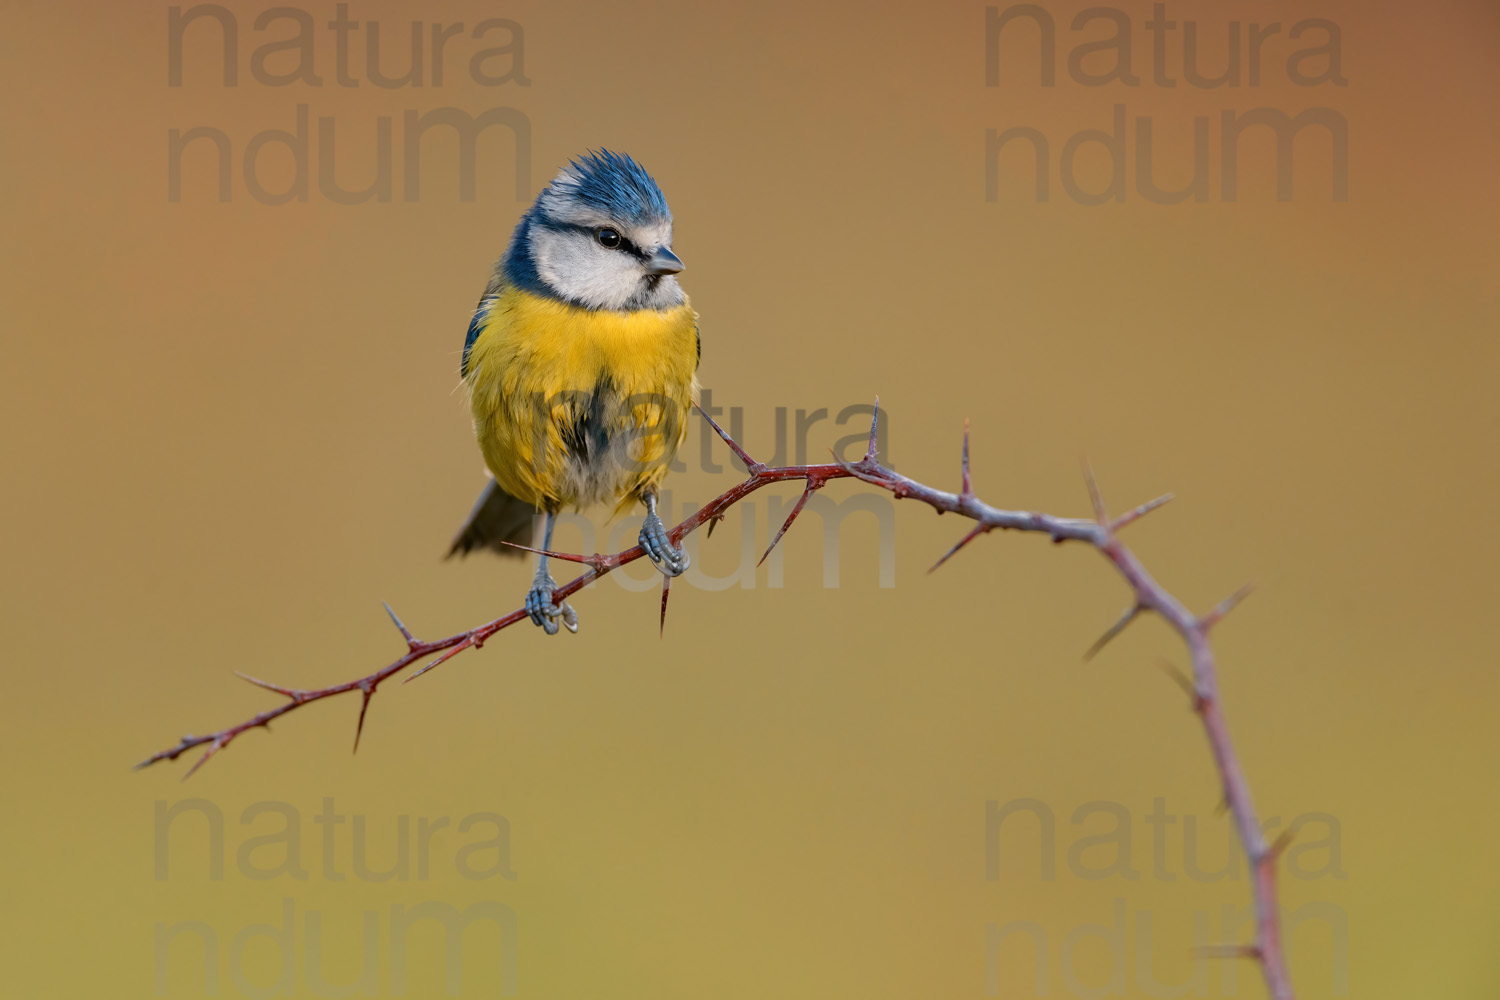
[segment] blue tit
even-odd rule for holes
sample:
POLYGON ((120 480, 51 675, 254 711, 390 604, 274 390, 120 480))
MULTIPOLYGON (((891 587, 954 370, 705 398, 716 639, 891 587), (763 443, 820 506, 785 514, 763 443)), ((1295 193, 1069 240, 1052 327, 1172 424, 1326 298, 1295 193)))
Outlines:
MULTIPOLYGON (((492 477, 453 543, 450 555, 488 548, 505 554, 520 554, 511 544, 530 544, 536 512, 544 515, 541 549, 549 549, 559 511, 608 502, 620 513, 640 501, 647 511, 638 541, 661 573, 676 577, 688 568, 688 554, 673 544, 657 511, 659 487, 686 434, 688 411, 698 398, 697 370, 700 353, 697 318, 677 277, 685 265, 672 251, 673 219, 660 186, 633 158, 603 150, 575 159, 556 176, 521 219, 478 304, 464 342, 460 372, 470 400, 475 436, 492 477)), ((543 554, 525 604, 532 621, 551 635, 563 625, 576 632, 577 616, 569 605, 552 601, 556 587, 543 554)))

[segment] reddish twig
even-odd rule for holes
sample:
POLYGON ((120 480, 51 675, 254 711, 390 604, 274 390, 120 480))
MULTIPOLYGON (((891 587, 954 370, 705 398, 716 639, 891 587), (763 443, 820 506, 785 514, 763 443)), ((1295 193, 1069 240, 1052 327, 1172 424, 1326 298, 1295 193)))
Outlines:
MULTIPOLYGON (((762 487, 784 482, 803 482, 803 494, 767 549, 767 556, 795 520, 812 494, 834 479, 853 478, 890 492, 897 499, 915 499, 940 512, 958 513, 977 525, 936 563, 934 570, 979 535, 998 529, 1046 534, 1054 542, 1076 541, 1089 544, 1111 562, 1132 590, 1134 604, 1086 653, 1090 658, 1144 613, 1157 613, 1186 644, 1192 663, 1191 681, 1169 666, 1168 670, 1188 691, 1206 734, 1227 805, 1254 876, 1252 891, 1256 910, 1256 936, 1254 944, 1218 946, 1214 953, 1254 958, 1260 965, 1272 1000, 1291 1000, 1294 996, 1283 953, 1274 866, 1285 841, 1268 846, 1220 706, 1215 658, 1208 633, 1250 592, 1247 585, 1202 616, 1197 616, 1155 581, 1132 551, 1118 541, 1118 531, 1171 499, 1170 493, 1111 520, 1092 470, 1084 469, 1094 517, 1064 518, 1042 513, 996 508, 978 499, 971 489, 968 430, 966 421, 959 493, 949 493, 924 485, 881 465, 876 456, 878 398, 866 454, 860 461, 770 468, 756 461, 704 412, 703 416, 748 469, 748 477, 696 511, 668 532, 675 543, 702 526, 722 520, 726 511, 762 487)), ((285 697, 285 702, 229 728, 201 736, 190 735, 136 765, 139 769, 205 747, 185 779, 238 736, 311 703, 355 691, 362 693, 355 749, 369 703, 382 682, 429 657, 434 657, 408 679, 413 680, 468 648, 479 648, 494 634, 528 617, 521 609, 463 632, 432 641, 418 641, 387 605, 388 612, 408 647, 401 657, 367 677, 320 689, 292 689, 240 674, 245 680, 285 697)), ((588 571, 553 592, 558 604, 595 580, 644 556, 639 545, 613 555, 549 553, 550 557, 586 564, 588 571)), ((664 580, 660 614, 663 627, 669 590, 664 580)))

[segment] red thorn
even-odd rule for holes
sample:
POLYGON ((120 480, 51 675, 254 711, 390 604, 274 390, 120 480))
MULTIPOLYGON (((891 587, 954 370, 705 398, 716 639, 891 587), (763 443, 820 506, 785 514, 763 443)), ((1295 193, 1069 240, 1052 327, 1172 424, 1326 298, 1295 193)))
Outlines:
POLYGON ((583 564, 592 565, 597 560, 598 556, 585 556, 577 554, 564 553, 527 546, 502 540, 501 544, 514 548, 555 559, 583 564))
POLYGON ((756 461, 726 432, 713 419, 696 401, 693 406, 708 422, 721 439, 729 446, 750 472, 754 473, 764 468, 762 464, 756 461))
POLYGON ((989 525, 980 523, 967 534, 935 563, 927 572, 933 572, 947 561, 962 548, 980 535, 989 531, 989 525))
POLYGON ((416 647, 417 641, 413 635, 393 610, 389 603, 383 601, 382 603, 387 613, 406 641, 409 647, 416 647))
POLYGON ((306 693, 297 690, 288 688, 265 681, 236 670, 235 675, 254 685, 282 695, 294 701, 301 701, 306 693))
POLYGON ((1168 661, 1163 660, 1159 663, 1166 674, 1182 689, 1189 699, 1191 709, 1197 714, 1202 715, 1208 703, 1190 679, 1174 665, 1168 661))
POLYGON ((1107 528, 1109 524, 1105 503, 1096 478, 1090 464, 1084 459, 1083 470, 1096 520, 1100 525, 1107 528))
POLYGON ((660 608, 659 639, 664 638, 664 627, 670 589, 671 577, 663 575, 662 590, 660 608))
POLYGON ((757 564, 757 568, 762 565, 803 509, 811 495, 823 486, 823 481, 815 479, 808 479, 804 491, 762 556, 757 564))
POLYGON ((353 753, 357 753, 369 703, 375 691, 374 685, 368 686, 361 685, 362 700, 357 723, 356 736, 353 747, 353 753))
POLYGON ((1211 945, 1198 948, 1196 952, 1203 957, 1222 958, 1251 958, 1259 960, 1262 956, 1261 949, 1255 945, 1211 945))
POLYGON ((448 660, 473 644, 473 640, 467 637, 435 659, 429 662, 403 681, 403 684, 409 683, 448 660))
POLYGON ((1129 608, 1114 624, 1101 635, 1085 653, 1083 658, 1085 662, 1092 660, 1108 643, 1122 632, 1146 609, 1138 602, 1129 608))
POLYGON ((1296 826, 1288 828, 1280 834, 1269 848, 1269 857, 1277 860, 1294 839, 1296 834, 1296 826))
POLYGON ((204 753, 183 776, 182 781, 186 781, 190 777, 205 764, 208 760, 227 744, 228 740, 215 739, 204 753))
POLYGON ((1110 524, 1109 531, 1115 532, 1134 522, 1149 513, 1174 499, 1176 495, 1168 493, 1141 505, 1118 518, 1110 524))
POLYGON ((1199 620, 1200 627, 1205 631, 1213 627, 1249 595, 1254 589, 1254 583, 1247 583, 1223 600, 1209 613, 1199 620))
POLYGON ((1187 676, 1171 662, 1163 659, 1158 662, 1164 673, 1178 685, 1189 698, 1196 712, 1200 709, 1200 698, 1194 686, 1187 676))
POLYGON ((961 497, 966 498, 973 496, 970 470, 970 426, 969 419, 965 417, 962 456, 961 497))

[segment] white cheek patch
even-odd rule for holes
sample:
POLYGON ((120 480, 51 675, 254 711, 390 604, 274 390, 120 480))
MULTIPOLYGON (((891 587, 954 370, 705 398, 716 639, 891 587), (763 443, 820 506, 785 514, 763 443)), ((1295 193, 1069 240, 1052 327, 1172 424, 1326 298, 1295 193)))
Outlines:
POLYGON ((588 234, 539 228, 532 232, 531 247, 539 275, 551 287, 566 297, 592 308, 617 310, 626 308, 640 293, 644 272, 639 262, 629 255, 602 247, 588 234))

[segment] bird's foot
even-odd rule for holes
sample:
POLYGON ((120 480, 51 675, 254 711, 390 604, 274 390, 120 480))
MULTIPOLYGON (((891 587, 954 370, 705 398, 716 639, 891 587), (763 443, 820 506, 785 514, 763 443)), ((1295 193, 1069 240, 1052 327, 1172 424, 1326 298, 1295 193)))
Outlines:
POLYGON ((547 635, 556 635, 559 630, 559 621, 573 633, 578 632, 578 617, 576 611, 566 602, 554 603, 553 598, 557 583, 547 574, 538 573, 525 600, 525 609, 534 624, 543 628, 547 635))
POLYGON ((671 577, 679 576, 689 568, 690 560, 685 548, 674 547, 663 520, 653 511, 649 511, 639 534, 639 543, 658 570, 666 576, 671 577))

